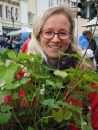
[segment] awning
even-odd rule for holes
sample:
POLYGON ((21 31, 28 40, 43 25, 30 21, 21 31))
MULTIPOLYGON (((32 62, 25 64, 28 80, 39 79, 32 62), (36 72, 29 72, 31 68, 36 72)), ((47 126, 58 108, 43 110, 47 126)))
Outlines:
POLYGON ((29 32, 33 32, 31 31, 33 30, 27 27, 25 27, 20 30, 17 31, 20 33, 29 32))
POLYGON ((97 17, 91 20, 87 23, 84 25, 81 26, 84 27, 88 27, 95 26, 97 22, 97 27, 98 25, 98 21, 97 17))
MULTIPOLYGON (((1 27, 4 29, 8 29, 13 30, 13 27, 3 26, 1 27)), ((14 26, 14 30, 20 30, 20 28, 15 28, 14 26)))

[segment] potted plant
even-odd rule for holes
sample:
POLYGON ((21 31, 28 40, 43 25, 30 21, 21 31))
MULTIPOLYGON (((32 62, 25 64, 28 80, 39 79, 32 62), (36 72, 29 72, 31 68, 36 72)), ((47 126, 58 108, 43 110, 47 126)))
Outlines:
MULTIPOLYGON (((83 130, 88 130, 86 129, 92 130, 92 128, 89 120, 90 113, 88 113, 86 117, 85 115, 82 111, 82 107, 77 106, 78 102, 83 100, 84 105, 89 106, 89 104, 86 99, 86 95, 90 92, 92 92, 96 90, 92 88, 91 83, 98 83, 97 78, 98 80, 98 76, 95 72, 89 71, 85 72, 82 70, 74 69, 70 68, 63 71, 58 70, 54 70, 42 64, 42 59, 40 55, 28 54, 19 53, 17 57, 13 51, 5 50, 1 49, 3 50, 0 50, 0 130, 10 130, 8 129, 15 130, 50 130, 63 130, 67 129, 70 125, 70 120, 74 119, 77 126, 81 128, 83 130), (66 102, 67 97, 71 94, 71 95, 74 99, 77 99, 77 103, 73 105, 70 101, 66 102), (19 77, 19 75, 18 74, 22 71, 20 70, 24 71, 23 75, 19 77), (6 95, 9 100, 5 102, 6 97, 6 95), (85 120, 88 120, 89 124, 86 124, 85 120), (80 116, 80 118, 77 117, 78 113, 80 116)), ((72 54, 71 56, 75 57, 81 60, 83 58, 77 55, 73 54, 72 54)))

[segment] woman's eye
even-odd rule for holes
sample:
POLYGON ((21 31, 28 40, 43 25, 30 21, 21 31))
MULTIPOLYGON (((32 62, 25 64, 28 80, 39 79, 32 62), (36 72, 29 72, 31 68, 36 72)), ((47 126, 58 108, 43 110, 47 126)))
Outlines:
POLYGON ((59 32, 59 35, 68 35, 68 33, 66 32, 59 32))
POLYGON ((50 31, 46 31, 45 34, 52 34, 52 32, 50 31))

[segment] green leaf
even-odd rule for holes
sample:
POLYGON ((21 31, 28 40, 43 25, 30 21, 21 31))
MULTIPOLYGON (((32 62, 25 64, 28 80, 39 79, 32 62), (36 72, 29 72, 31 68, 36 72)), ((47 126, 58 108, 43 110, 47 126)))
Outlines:
POLYGON ((50 80, 46 80, 46 85, 49 85, 54 86, 54 82, 50 80))
POLYGON ((33 73, 33 76, 37 78, 35 79, 41 79, 46 78, 46 77, 39 74, 37 74, 33 73))
POLYGON ((72 105, 71 101, 69 104, 71 109, 79 113, 83 112, 82 111, 82 107, 74 105, 72 105))
POLYGON ((72 116, 75 121, 77 127, 80 127, 81 125, 81 121, 79 117, 78 117, 76 112, 74 110, 72 114, 74 114, 72 116))
POLYGON ((51 107, 52 108, 57 108, 57 104, 56 106, 55 101, 54 99, 47 99, 49 100, 45 100, 41 103, 44 105, 47 105, 51 107))
POLYGON ((21 84, 25 84, 31 80, 31 78, 27 77, 26 77, 19 79, 18 83, 19 81, 21 84))
POLYGON ((64 102, 59 100, 59 101, 56 102, 57 106, 58 105, 66 106, 66 103, 68 107, 68 103, 64 102))
POLYGON ((72 56, 76 58, 81 59, 83 57, 78 54, 69 54, 72 56))
POLYGON ((91 127, 93 126, 84 126, 84 130, 95 130, 91 127))
POLYGON ((63 86, 62 82, 59 81, 58 83, 58 81, 56 82, 55 83, 56 88, 64 88, 64 84, 63 86))
POLYGON ((34 130, 34 127, 33 129, 30 125, 28 128, 28 130, 34 130))
POLYGON ((52 112, 52 116, 57 122, 61 122, 63 119, 63 112, 61 107, 59 105, 57 110, 53 109, 51 110, 52 112))
POLYGON ((7 112, 11 109, 13 108, 9 105, 4 105, 2 106, 1 107, 1 112, 7 112))
POLYGON ((7 96, 11 95, 11 92, 9 90, 5 90, 4 92, 3 90, 3 95, 6 96, 7 94, 7 96))
POLYGON ((11 117, 11 112, 7 112, 9 113, 0 113, 0 124, 7 123, 11 117))
POLYGON ((84 74, 83 77, 86 81, 92 82, 92 78, 89 74, 89 76, 86 74, 84 74))
POLYGON ((49 120, 49 118, 47 117, 42 117, 42 118, 41 122, 44 123, 48 124, 49 120))
POLYGON ((16 58, 16 56, 15 52, 12 51, 8 53, 8 56, 13 60, 17 59, 16 58))
POLYGON ((30 82, 30 78, 21 78, 21 80, 20 78, 18 82, 18 80, 14 83, 7 84, 3 87, 8 90, 13 89, 15 89, 19 87, 23 84, 26 84, 29 80, 30 82))
POLYGON ((63 78, 67 77, 68 74, 66 72, 58 70, 56 70, 55 69, 54 74, 63 78))
POLYGON ((76 74, 78 74, 78 75, 83 73, 83 70, 72 69, 71 67, 71 69, 67 69, 64 71, 69 72, 76 74))
POLYGON ((70 110, 69 111, 67 107, 63 107, 62 110, 63 108, 63 119, 68 120, 72 117, 72 112, 70 110))
POLYGON ((14 100, 19 98, 19 94, 18 93, 14 93, 13 96, 13 98, 14 100))
POLYGON ((20 60, 23 59, 30 59, 31 57, 31 56, 25 53, 21 53, 21 51, 18 55, 18 57, 20 60))
POLYGON ((4 95, 3 96, 3 92, 0 92, 0 100, 2 100, 4 95))
POLYGON ((8 90, 15 89, 21 86, 21 85, 17 80, 15 83, 11 83, 4 86, 4 88, 8 90))
POLYGON ((13 62, 11 62, 7 67, 4 65, 0 65, 0 82, 4 81, 4 79, 7 83, 11 83, 9 82, 13 81, 15 72, 16 72, 17 68, 17 64, 16 64, 13 62))

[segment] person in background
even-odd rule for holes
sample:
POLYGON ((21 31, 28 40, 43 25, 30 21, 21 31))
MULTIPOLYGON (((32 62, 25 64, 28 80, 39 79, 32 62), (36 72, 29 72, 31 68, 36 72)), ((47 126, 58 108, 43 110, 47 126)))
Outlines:
POLYGON ((28 47, 28 45, 31 39, 31 32, 29 35, 29 39, 24 42, 22 47, 22 51, 23 53, 27 53, 28 47))
POLYGON ((10 36, 9 35, 7 42, 7 49, 12 50, 13 50, 12 43, 14 42, 12 42, 14 38, 13 36, 10 40, 10 36))
POLYGON ((90 31, 86 30, 84 31, 83 31, 82 35, 79 37, 78 44, 81 48, 82 50, 86 50, 88 46, 89 43, 88 38, 90 34, 90 31))
POLYGON ((4 35, 2 36, 1 45, 1 49, 2 47, 5 48, 7 47, 7 42, 6 35, 4 35))
POLYGON ((3 38, 2 39, 2 35, 0 35, 0 48, 1 46, 1 42, 3 38))
POLYGON ((13 50, 16 54, 17 56, 20 51, 20 44, 22 44, 22 41, 19 40, 19 36, 15 36, 12 40, 11 43, 12 41, 12 46, 13 50))
POLYGON ((90 31, 89 30, 89 34, 87 38, 88 38, 88 41, 90 41, 88 48, 92 50, 93 51, 93 55, 94 54, 97 47, 96 41, 92 38, 91 40, 92 35, 90 31))
POLYGON ((98 68, 98 45, 95 51, 94 55, 96 62, 98 68))
MULTIPOLYGON (((20 36, 20 39, 22 40, 18 41, 14 41, 15 46, 18 47, 17 55, 20 51, 21 52, 22 47, 25 41, 29 39, 29 35, 24 35, 23 34, 26 34, 24 33, 22 34, 21 34, 22 36, 23 37, 20 36)), ((28 33, 27 32, 27 34, 28 34, 28 33)), ((19 37, 18 36, 18 38, 19 38, 19 37)))

